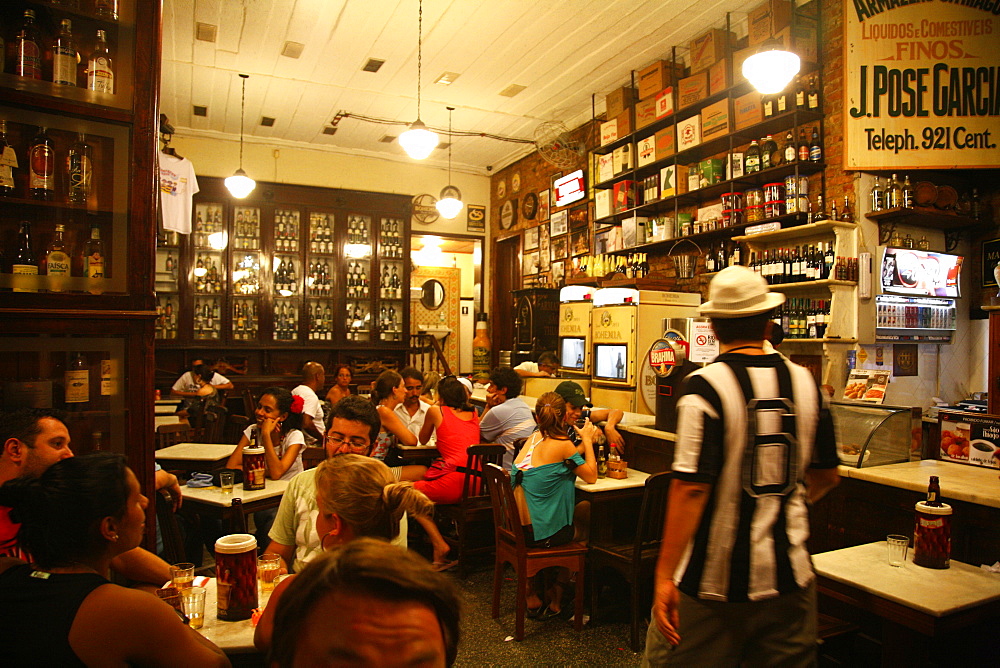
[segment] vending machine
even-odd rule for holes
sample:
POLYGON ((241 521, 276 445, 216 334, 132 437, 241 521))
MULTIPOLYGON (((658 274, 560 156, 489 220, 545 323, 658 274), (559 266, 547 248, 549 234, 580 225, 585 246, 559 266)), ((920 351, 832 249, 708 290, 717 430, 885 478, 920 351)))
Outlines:
POLYGON ((586 286, 566 286, 559 291, 559 339, 560 375, 568 377, 590 378, 591 366, 591 317, 593 288, 586 286))
POLYGON ((638 385, 642 358, 653 342, 664 337, 663 322, 665 318, 697 318, 696 308, 701 302, 700 294, 642 290, 627 288, 603 288, 594 293, 591 318, 592 338, 592 378, 591 401, 598 406, 654 415, 655 406, 648 406, 639 396, 638 385))
POLYGON ((861 342, 938 343, 951 343, 956 326, 957 300, 960 296, 961 272, 964 260, 962 256, 919 250, 889 247, 878 247, 873 272, 874 299, 867 304, 868 312, 859 319, 860 338, 861 342))

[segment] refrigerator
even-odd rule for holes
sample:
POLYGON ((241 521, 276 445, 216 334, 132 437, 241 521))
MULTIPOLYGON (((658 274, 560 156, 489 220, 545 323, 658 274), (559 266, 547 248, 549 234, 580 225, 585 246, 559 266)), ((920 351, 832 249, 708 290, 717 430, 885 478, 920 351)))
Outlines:
POLYGON ((591 378, 591 317, 593 288, 586 286, 566 286, 559 291, 559 339, 560 375, 569 378, 591 378))

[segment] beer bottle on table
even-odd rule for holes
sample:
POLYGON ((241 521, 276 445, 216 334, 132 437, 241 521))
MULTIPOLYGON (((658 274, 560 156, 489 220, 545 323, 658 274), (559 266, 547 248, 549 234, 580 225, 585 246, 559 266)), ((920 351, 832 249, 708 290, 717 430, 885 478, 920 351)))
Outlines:
POLYGON ((930 476, 927 494, 926 504, 929 506, 939 507, 942 505, 940 488, 938 476, 930 476))
POLYGON ((607 474, 608 469, 604 446, 600 445, 598 450, 597 461, 597 470, 598 478, 605 478, 607 474))

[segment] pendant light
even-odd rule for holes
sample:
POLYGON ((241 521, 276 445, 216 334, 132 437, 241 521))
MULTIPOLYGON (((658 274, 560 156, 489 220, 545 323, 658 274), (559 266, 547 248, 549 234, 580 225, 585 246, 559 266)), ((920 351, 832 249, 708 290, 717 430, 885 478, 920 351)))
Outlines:
POLYGON ((418 66, 417 89, 417 118, 405 132, 401 133, 398 139, 399 143, 410 157, 417 160, 422 160, 428 157, 433 150, 438 144, 439 140, 438 135, 427 128, 420 118, 421 103, 422 51, 422 0, 419 0, 418 21, 418 66))
POLYGON ((256 182, 248 176, 242 167, 243 155, 244 126, 245 106, 245 93, 246 79, 250 76, 247 74, 238 74, 242 79, 241 125, 240 138, 240 166, 232 176, 225 179, 225 185, 234 198, 241 199, 249 195, 255 188, 256 182))
POLYGON ((454 219, 462 209, 461 193, 459 189, 451 184, 451 168, 452 148, 453 138, 451 134, 452 130, 452 113, 455 107, 447 107, 449 114, 449 132, 448 161, 448 185, 441 190, 440 197, 435 205, 441 216, 447 219, 454 219))
POLYGON ((796 74, 800 71, 801 63, 799 56, 792 52, 785 49, 781 41, 771 37, 763 43, 755 54, 745 60, 742 67, 743 74, 760 94, 770 95, 781 92, 791 81, 796 74))

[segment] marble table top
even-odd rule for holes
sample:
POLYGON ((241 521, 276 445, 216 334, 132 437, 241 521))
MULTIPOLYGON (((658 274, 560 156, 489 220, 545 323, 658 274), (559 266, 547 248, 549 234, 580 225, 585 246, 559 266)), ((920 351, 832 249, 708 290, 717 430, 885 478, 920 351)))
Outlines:
POLYGON ((943 500, 953 499, 991 507, 1000 508, 1000 471, 993 469, 935 460, 918 461, 884 465, 861 469, 839 466, 839 472, 843 476, 918 492, 926 492, 930 476, 935 475, 939 477, 943 500))
POLYGON ((192 500, 210 505, 222 507, 231 507, 233 498, 240 498, 244 505, 257 501, 283 495, 289 484, 289 480, 273 480, 267 479, 263 490, 255 490, 247 491, 242 489, 242 484, 235 485, 233 493, 229 495, 223 495, 219 487, 214 486, 195 488, 185 486, 182 490, 184 501, 192 500))
POLYGON ((180 398, 166 398, 162 399, 154 400, 154 406, 177 406, 180 402, 180 398))
MULTIPOLYGON (((214 643, 227 654, 253 653, 257 651, 253 644, 254 627, 250 619, 235 621, 223 621, 217 619, 217 578, 210 578, 206 586, 206 598, 204 624, 199 631, 203 636, 214 643)), ((258 606, 262 611, 266 606, 270 597, 270 593, 260 593, 258 584, 258 606)))
POLYGON ((201 443, 181 443, 161 449, 155 452, 155 460, 188 460, 214 462, 230 456, 237 446, 233 444, 201 443))
POLYGON ((154 405, 154 414, 158 416, 165 415, 173 415, 177 410, 177 404, 173 404, 169 405, 154 405))
POLYGON ((936 617, 941 617, 1000 599, 1000 574, 987 572, 978 567, 952 560, 948 569, 930 569, 913 564, 913 548, 908 550, 906 563, 900 567, 889 566, 886 541, 880 541, 858 546, 812 555, 813 565, 817 574, 936 617))
POLYGON ((155 427, 159 427, 164 425, 175 424, 179 422, 186 422, 188 421, 173 414, 168 415, 158 415, 154 416, 155 427))
POLYGON ((587 492, 602 492, 641 487, 645 486, 645 481, 651 475, 644 472, 629 468, 627 471, 628 477, 624 479, 617 479, 608 477, 604 478, 599 478, 594 484, 588 484, 578 477, 574 486, 578 489, 587 492))

